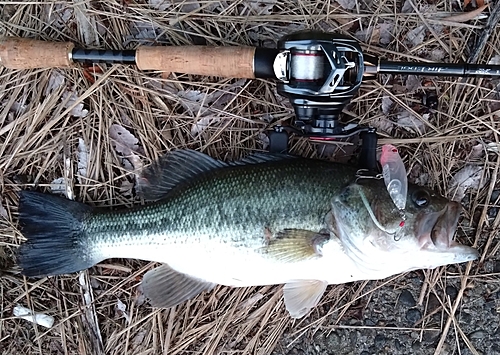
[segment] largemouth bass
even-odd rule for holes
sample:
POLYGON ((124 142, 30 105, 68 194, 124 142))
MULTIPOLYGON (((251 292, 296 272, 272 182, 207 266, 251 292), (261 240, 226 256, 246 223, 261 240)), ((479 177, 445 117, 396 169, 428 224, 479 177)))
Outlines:
POLYGON ((234 163, 225 163, 198 152, 187 150, 178 150, 164 157, 144 171, 139 181, 139 187, 145 199, 156 201, 146 205, 115 211, 90 206, 47 194, 25 191, 20 192, 19 220, 26 242, 19 248, 18 261, 24 276, 44 276, 71 273, 91 267, 108 258, 131 258, 160 262, 165 264, 146 273, 142 282, 143 291, 154 307, 170 307, 192 298, 218 284, 236 287, 279 284, 284 284, 284 298, 286 307, 292 317, 299 318, 307 314, 318 302, 328 285, 368 279, 380 279, 418 268, 430 268, 473 260, 478 256, 476 250, 453 241, 461 206, 439 196, 426 188, 410 185, 403 217, 390 197, 382 181, 373 179, 355 180, 356 168, 330 162, 285 156, 259 154, 234 163))

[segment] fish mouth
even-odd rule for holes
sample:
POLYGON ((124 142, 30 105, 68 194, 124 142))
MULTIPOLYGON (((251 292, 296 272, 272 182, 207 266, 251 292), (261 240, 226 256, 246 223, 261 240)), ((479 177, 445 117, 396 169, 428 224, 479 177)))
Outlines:
POLYGON ((440 215, 438 215, 435 223, 431 230, 430 234, 430 238, 435 247, 440 250, 449 248, 454 241, 453 240, 454 235, 458 226, 458 222, 460 214, 461 207, 459 203, 455 202, 449 202, 446 207, 442 210, 440 215))
POLYGON ((441 211, 427 214, 425 223, 421 223, 419 227, 420 243, 424 250, 445 254, 455 262, 458 263, 477 259, 479 255, 475 249, 461 244, 454 240, 454 236, 458 226, 458 221, 460 216, 461 206, 458 202, 451 201, 441 211))

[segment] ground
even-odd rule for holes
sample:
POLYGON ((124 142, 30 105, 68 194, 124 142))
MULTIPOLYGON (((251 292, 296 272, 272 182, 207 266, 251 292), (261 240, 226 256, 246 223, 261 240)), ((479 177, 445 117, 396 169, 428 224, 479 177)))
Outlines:
MULTIPOLYGON (((290 354, 500 354, 499 327, 500 288, 498 250, 498 150, 499 81, 492 79, 396 75, 381 75, 375 80, 365 82, 353 101, 344 110, 343 120, 378 127, 379 144, 392 143, 399 148, 411 181, 431 187, 463 206, 456 239, 479 250, 479 261, 429 270, 418 270, 384 280, 329 286, 318 307, 304 319, 291 320, 284 308, 280 285, 237 289, 219 287, 171 310, 152 309, 137 290, 143 274, 156 264, 134 260, 108 260, 82 273, 42 279, 23 278, 15 264, 15 250, 24 240, 17 227, 17 191, 30 188, 64 194, 95 206, 129 206, 138 202, 134 187, 136 170, 173 148, 193 148, 227 161, 267 149, 265 130, 294 117, 288 101, 277 94, 273 80, 228 79, 152 71, 142 72, 136 66, 99 64, 60 69, 0 69, 0 348, 3 354, 290 354), (17 304, 54 317, 55 323, 50 329, 13 316, 17 304)), ((274 47, 281 36, 298 30, 313 29, 339 33, 358 40, 364 52, 395 61, 437 61, 456 64, 466 61, 499 64, 500 35, 495 23, 496 4, 485 8, 482 2, 404 1, 199 1, 117 1, 0 1, 0 35, 33 38, 45 41, 70 41, 83 48, 133 49, 140 45, 174 46, 195 44, 274 47)), ((316 144, 296 136, 291 143, 291 152, 306 157, 348 161, 352 154, 349 144, 316 144)))

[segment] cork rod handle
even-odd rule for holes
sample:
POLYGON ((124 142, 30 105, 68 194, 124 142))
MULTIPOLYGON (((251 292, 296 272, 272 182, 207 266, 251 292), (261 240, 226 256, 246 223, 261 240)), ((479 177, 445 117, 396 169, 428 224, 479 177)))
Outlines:
POLYGON ((210 76, 255 79, 254 66, 255 47, 219 47, 197 46, 155 47, 141 46, 137 49, 136 56, 136 62, 139 69, 144 70, 154 70, 210 76))
POLYGON ((140 70, 157 70, 180 73, 233 78, 247 78, 252 79, 256 77, 254 65, 257 60, 259 64, 257 70, 259 77, 263 75, 267 77, 272 76, 268 71, 272 67, 273 51, 259 49, 257 58, 255 47, 220 47, 198 46, 177 46, 159 47, 140 46, 136 51, 116 51, 75 49, 73 43, 67 42, 46 42, 32 39, 8 37, 0 39, 0 65, 10 69, 21 69, 71 67, 74 62, 102 62, 136 64, 140 70), (262 68, 266 68, 261 74, 262 68))
POLYGON ((75 44, 68 42, 46 42, 32 39, 8 37, 0 39, 0 65, 10 69, 24 69, 43 68, 66 67, 70 67, 72 63, 70 56, 75 44))

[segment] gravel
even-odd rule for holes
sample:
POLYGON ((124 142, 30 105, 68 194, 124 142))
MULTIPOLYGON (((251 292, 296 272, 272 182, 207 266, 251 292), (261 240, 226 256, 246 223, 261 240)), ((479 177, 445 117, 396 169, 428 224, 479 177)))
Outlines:
MULTIPOLYGON (((378 281, 371 281, 368 286, 374 291, 359 302, 366 302, 360 317, 349 317, 349 310, 338 320, 339 313, 332 315, 318 327, 316 322, 311 326, 309 332, 298 339, 294 328, 284 334, 272 355, 314 355, 318 354, 333 355, 426 355, 433 354, 442 335, 442 329, 448 318, 447 312, 442 309, 441 302, 447 304, 456 300, 460 286, 460 277, 441 278, 448 284, 436 283, 433 287, 437 295, 428 286, 422 304, 417 304, 423 284, 423 271, 415 271, 402 276, 392 284, 379 287, 378 281)), ((471 283, 471 287, 466 289, 458 309, 455 315, 457 324, 475 349, 480 355, 500 354, 500 288, 498 284, 478 281, 471 283)), ((440 355, 470 355, 474 354, 465 343, 460 335, 455 332, 457 328, 452 322, 440 355)), ((306 321, 313 323, 317 319, 313 312, 306 321)))

